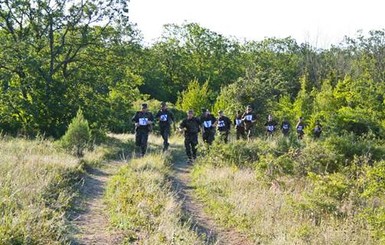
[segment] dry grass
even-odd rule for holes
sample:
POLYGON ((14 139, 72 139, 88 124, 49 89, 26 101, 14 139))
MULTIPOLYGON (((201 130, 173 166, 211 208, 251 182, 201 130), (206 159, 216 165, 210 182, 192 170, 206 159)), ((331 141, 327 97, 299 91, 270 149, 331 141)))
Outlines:
POLYGON ((51 141, 45 140, 32 140, 8 138, 4 137, 0 140, 0 211, 1 215, 0 224, 0 244, 50 244, 61 243, 69 241, 69 227, 66 218, 66 212, 70 207, 76 192, 74 186, 79 180, 78 160, 59 149, 51 141))
POLYGON ((168 178, 170 172, 168 156, 159 154, 149 154, 146 157, 130 161, 129 165, 122 168, 117 175, 113 177, 109 183, 106 195, 106 201, 110 209, 110 217, 113 225, 123 231, 127 242, 138 244, 202 244, 196 233, 190 230, 190 223, 181 221, 183 218, 181 206, 171 188, 168 178))
POLYGON ((206 204, 207 210, 221 224, 229 227, 233 227, 246 234, 256 243, 269 244, 376 244, 365 226, 349 218, 341 219, 326 218, 319 224, 310 216, 306 215, 292 205, 294 203, 300 203, 304 193, 308 187, 302 180, 282 179, 281 184, 275 183, 267 184, 257 179, 254 170, 225 167, 219 168, 209 165, 197 165, 194 170, 194 182, 197 189, 197 196, 206 204))

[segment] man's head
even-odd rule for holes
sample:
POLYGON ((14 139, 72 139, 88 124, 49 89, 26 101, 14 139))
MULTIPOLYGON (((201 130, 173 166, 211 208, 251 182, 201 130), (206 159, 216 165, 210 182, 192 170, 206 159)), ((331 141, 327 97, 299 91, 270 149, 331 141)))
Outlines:
POLYGON ((165 102, 161 102, 161 109, 163 110, 167 109, 167 103, 165 102))
POLYGON ((273 118, 271 114, 269 114, 268 117, 268 121, 272 121, 273 118))
POLYGON ((300 117, 299 120, 301 123, 303 121, 303 117, 300 117))
POLYGON ((202 107, 201 110, 202 114, 205 114, 207 110, 207 109, 202 107))
POLYGON ((187 112, 187 116, 190 120, 194 115, 194 111, 192 110, 188 110, 187 112))
POLYGON ((236 112, 237 116, 240 116, 242 112, 240 111, 242 110, 239 110, 236 112))
POLYGON ((144 112, 148 110, 148 105, 145 103, 144 102, 141 106, 141 110, 144 112))
POLYGON ((247 113, 248 112, 251 112, 253 110, 251 105, 248 105, 246 108, 247 113))
POLYGON ((220 111, 219 109, 218 114, 221 118, 224 114, 225 113, 221 110, 220 111))

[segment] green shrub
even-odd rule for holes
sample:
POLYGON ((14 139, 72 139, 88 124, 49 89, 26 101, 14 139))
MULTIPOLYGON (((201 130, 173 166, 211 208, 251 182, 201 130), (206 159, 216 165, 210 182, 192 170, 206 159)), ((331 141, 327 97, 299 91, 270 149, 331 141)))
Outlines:
POLYGON ((85 149, 89 146, 91 137, 91 133, 88 122, 84 117, 81 109, 79 109, 75 118, 73 118, 69 126, 67 131, 60 141, 63 147, 78 157, 82 157, 85 149))
POLYGON ((369 166, 365 166, 365 173, 361 177, 361 182, 364 188, 364 190, 361 195, 364 200, 366 200, 367 206, 363 211, 361 215, 364 220, 365 220, 372 226, 375 236, 385 242, 385 161, 382 161, 375 164, 373 167, 369 166))
POLYGON ((322 144, 317 142, 312 142, 312 141, 307 143, 307 144, 300 152, 296 158, 296 160, 299 164, 300 169, 298 173, 307 174, 305 173, 311 172, 320 173, 318 174, 332 173, 338 171, 341 167, 342 157, 337 153, 329 149, 322 144))
POLYGON ((261 141, 257 141, 250 143, 243 141, 238 141, 227 144, 222 144, 215 142, 210 148, 205 157, 205 162, 212 164, 215 166, 223 166, 234 165, 240 167, 251 167, 258 160, 261 153, 268 148, 267 143, 261 141))
POLYGON ((336 135, 328 137, 325 141, 325 146, 334 152, 338 154, 342 154, 347 161, 347 163, 351 162, 355 156, 362 156, 366 155, 370 157, 373 161, 383 160, 385 156, 385 147, 383 143, 379 140, 375 138, 370 135, 361 136, 359 137, 353 134, 346 134, 342 136, 336 136, 336 135))

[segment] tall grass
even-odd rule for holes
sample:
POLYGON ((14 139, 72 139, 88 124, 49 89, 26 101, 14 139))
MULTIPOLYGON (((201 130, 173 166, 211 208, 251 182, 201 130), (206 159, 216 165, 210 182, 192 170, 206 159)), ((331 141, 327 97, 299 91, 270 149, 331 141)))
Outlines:
MULTIPOLYGON (((268 244, 378 244, 384 241, 384 216, 384 184, 378 180, 385 177, 384 162, 375 162, 381 156, 372 154, 356 155, 352 158, 345 158, 342 147, 352 149, 344 145, 340 147, 339 141, 314 141, 307 139, 298 143, 278 138, 265 141, 261 139, 249 144, 245 149, 239 149, 243 142, 236 142, 226 146, 214 145, 205 157, 200 158, 194 167, 192 175, 197 197, 205 203, 206 211, 224 226, 234 228, 248 235, 255 243, 268 244), (252 158, 238 155, 254 153, 252 158), (368 197, 365 193, 371 193, 368 197)), ((359 144, 366 144, 367 149, 375 149, 376 153, 385 148, 376 142, 368 140, 359 144), (376 143, 376 148, 370 146, 376 143)))
POLYGON ((126 242, 134 242, 138 244, 202 244, 202 242, 196 233, 190 230, 190 225, 187 221, 183 221, 183 217, 181 205, 176 196, 171 189, 171 184, 168 177, 171 172, 169 165, 170 161, 169 156, 158 154, 150 154, 143 158, 131 160, 128 165, 120 169, 119 173, 111 179, 108 186, 105 199, 109 208, 110 218, 113 226, 117 227, 124 232, 126 242))
POLYGON ((36 140, 18 139, 2 137, 0 141, 0 244, 61 244, 70 241, 70 227, 67 221, 67 212, 70 208, 73 202, 77 190, 76 185, 80 182, 79 175, 80 171, 77 159, 57 148, 51 141, 45 140, 36 140))

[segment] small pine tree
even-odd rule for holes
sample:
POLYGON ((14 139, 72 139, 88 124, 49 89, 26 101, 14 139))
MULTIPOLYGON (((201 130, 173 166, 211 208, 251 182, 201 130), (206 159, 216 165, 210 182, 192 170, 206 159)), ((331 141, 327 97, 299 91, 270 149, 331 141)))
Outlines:
POLYGON ((84 117, 81 109, 79 109, 75 118, 73 118, 65 134, 62 138, 61 142, 63 147, 78 157, 82 157, 85 149, 89 146, 90 141, 91 137, 91 133, 88 122, 84 117))

